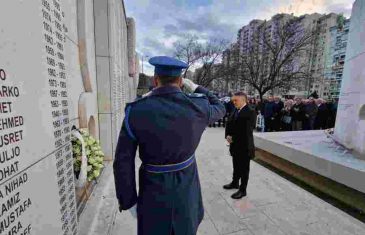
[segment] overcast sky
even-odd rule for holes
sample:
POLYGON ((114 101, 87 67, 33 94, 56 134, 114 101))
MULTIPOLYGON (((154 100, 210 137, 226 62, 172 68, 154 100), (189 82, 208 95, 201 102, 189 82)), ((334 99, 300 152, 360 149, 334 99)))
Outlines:
MULTIPOLYGON (((346 17, 350 17, 352 5, 355 0, 124 0, 126 7, 126 12, 128 17, 132 17, 136 20, 137 34, 137 51, 140 55, 149 56, 165 55, 172 56, 174 51, 173 47, 173 43, 179 40, 184 33, 192 33, 203 39, 211 37, 223 37, 233 42, 236 39, 238 30, 243 26, 247 24, 253 19, 269 19, 277 13, 293 13, 296 15, 301 15, 307 13, 327 13, 331 12, 340 13, 344 13, 346 17)), ((153 68, 145 59, 144 66, 144 72, 149 75, 153 75, 153 68)))

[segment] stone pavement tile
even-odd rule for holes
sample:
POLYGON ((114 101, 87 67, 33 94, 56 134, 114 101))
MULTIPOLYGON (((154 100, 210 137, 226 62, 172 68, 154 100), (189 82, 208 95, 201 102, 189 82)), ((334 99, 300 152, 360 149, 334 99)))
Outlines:
POLYGON ((131 214, 127 211, 123 211, 122 213, 117 212, 115 220, 111 230, 110 235, 133 235, 137 234, 137 220, 133 218, 131 214))
POLYGON ((111 187, 110 185, 109 190, 105 191, 105 187, 103 187, 103 186, 108 184, 113 177, 113 172, 112 163, 110 162, 104 162, 104 170, 103 168, 102 174, 98 180, 97 184, 93 192, 94 195, 102 195, 104 199, 105 198, 114 198, 114 200, 116 195, 115 193, 115 189, 114 182, 113 180, 111 187))
POLYGON ((320 227, 324 229, 327 228, 328 234, 330 234, 336 232, 342 232, 343 234, 347 234, 364 235, 365 233, 365 224, 350 216, 336 208, 332 207, 334 208, 329 208, 325 210, 322 210, 318 211, 318 225, 312 225, 311 227, 317 228, 316 227, 316 226, 320 227))
POLYGON ((262 228, 255 230, 249 230, 251 231, 253 235, 286 235, 278 226, 274 225, 267 224, 264 228, 262 228))
POLYGON ((211 219, 205 207, 204 209, 204 214, 203 221, 206 220, 211 220, 211 219))
POLYGON ((274 223, 276 225, 285 233, 292 235, 311 235, 316 233, 308 226, 309 222, 292 212, 294 211, 293 205, 281 204, 275 204, 273 205, 269 205, 262 209, 265 215, 267 215, 274 223))
POLYGON ((211 183, 204 183, 206 184, 201 184, 202 193, 203 201, 204 203, 208 203, 212 201, 213 200, 215 200, 220 197, 220 193, 218 189, 211 183))
POLYGON ((113 176, 110 172, 111 170, 110 164, 106 164, 106 168, 103 172, 102 176, 94 191, 90 197, 82 214, 80 218, 79 225, 79 235, 95 235, 104 234, 111 226, 113 222, 114 216, 117 209, 117 201, 115 197, 115 189, 114 185, 113 176))
POLYGON ((355 235, 355 233, 350 233, 341 229, 338 229, 338 227, 334 227, 328 224, 320 222, 316 222, 318 223, 314 223, 307 226, 309 226, 311 230, 316 231, 317 234, 322 235, 355 235))
POLYGON ((279 202, 283 202, 283 197, 274 191, 270 190, 260 183, 255 185, 249 183, 247 190, 247 194, 253 204, 257 207, 266 206, 264 205, 279 203, 279 202))
POLYGON ((207 219, 203 220, 199 227, 197 235, 220 235, 215 227, 213 223, 210 219, 207 219))
POLYGON ((315 223, 319 221, 319 211, 322 209, 314 207, 311 205, 309 205, 305 202, 298 202, 291 210, 291 215, 292 213, 294 218, 293 220, 297 221, 302 222, 308 225, 311 224, 315 223))
POLYGON ((262 212, 250 201, 249 197, 245 197, 239 200, 237 200, 231 199, 230 195, 234 192, 230 191, 229 195, 228 193, 224 194, 222 192, 222 197, 226 200, 227 204, 231 207, 238 217, 242 219, 256 216, 262 212))
POLYGON ((80 221, 80 228, 79 235, 95 235, 104 234, 111 226, 113 222, 113 217, 115 212, 117 208, 117 201, 113 198, 103 198, 97 203, 94 201, 88 205, 83 214, 80 221))
POLYGON ((248 228, 233 211, 232 209, 221 196, 218 196, 215 200, 210 201, 210 202, 205 204, 205 207, 213 223, 217 229, 220 234, 224 234, 231 233, 242 230, 248 228))
POLYGON ((253 235, 251 231, 247 230, 241 230, 233 233, 225 234, 226 235, 253 235))
POLYGON ((259 230, 266 230, 269 228, 275 227, 275 225, 269 217, 263 213, 256 213, 256 214, 250 217, 246 218, 242 220, 246 225, 249 230, 253 232, 259 230))

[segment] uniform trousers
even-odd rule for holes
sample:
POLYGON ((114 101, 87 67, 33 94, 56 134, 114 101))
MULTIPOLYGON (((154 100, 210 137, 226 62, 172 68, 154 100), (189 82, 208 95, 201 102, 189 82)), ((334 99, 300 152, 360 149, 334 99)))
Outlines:
POLYGON ((240 190, 246 192, 246 190, 249 178, 250 166, 250 160, 249 156, 240 154, 232 154, 233 166, 233 182, 234 184, 238 184, 241 179, 241 183, 239 187, 240 190))

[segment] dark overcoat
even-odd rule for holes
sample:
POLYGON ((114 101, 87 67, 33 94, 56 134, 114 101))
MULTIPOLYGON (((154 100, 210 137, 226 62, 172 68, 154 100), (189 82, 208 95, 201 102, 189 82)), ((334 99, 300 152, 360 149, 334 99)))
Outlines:
POLYGON ((250 159, 254 158, 255 154, 255 148, 253 134, 253 130, 256 124, 256 112, 247 105, 238 113, 237 118, 234 118, 234 113, 230 118, 226 128, 225 136, 232 136, 233 141, 230 145, 230 152, 233 157, 233 155, 249 157, 250 159))
POLYGON ((116 192, 119 203, 123 210, 127 210, 137 203, 138 225, 138 235, 170 235, 173 230, 175 235, 195 235, 204 215, 200 184, 196 162, 180 171, 165 173, 153 173, 147 172, 142 165, 139 170, 139 191, 137 196, 135 174, 135 155, 138 146, 139 156, 143 164, 162 165, 174 164, 183 162, 192 156, 198 146, 203 132, 209 123, 212 123, 222 118, 225 114, 224 106, 217 97, 204 88, 199 86, 194 94, 185 94, 179 88, 172 86, 164 86, 153 90, 150 95, 127 105, 126 114, 118 141, 114 163, 114 171, 116 192))

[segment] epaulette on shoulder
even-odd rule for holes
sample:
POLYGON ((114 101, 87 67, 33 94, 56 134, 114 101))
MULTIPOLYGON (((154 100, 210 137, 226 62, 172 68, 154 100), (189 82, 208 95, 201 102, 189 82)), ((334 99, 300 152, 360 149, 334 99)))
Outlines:
POLYGON ((190 96, 188 97, 195 98, 206 98, 206 95, 201 93, 190 93, 186 95, 190 96))

